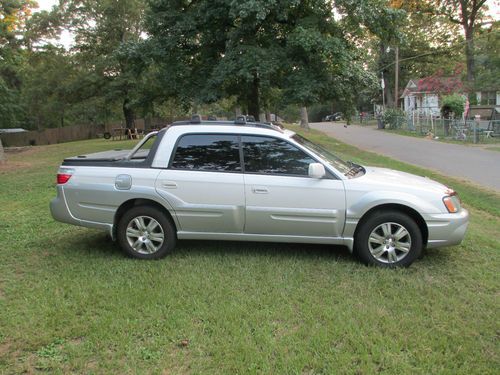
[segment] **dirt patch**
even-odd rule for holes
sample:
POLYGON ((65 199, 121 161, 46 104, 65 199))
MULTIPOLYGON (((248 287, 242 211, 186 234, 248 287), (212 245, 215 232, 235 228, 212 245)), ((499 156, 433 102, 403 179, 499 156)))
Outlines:
POLYGON ((0 345, 0 358, 5 357, 12 352, 13 343, 7 339, 5 342, 1 342, 0 345))
POLYGON ((8 160, 5 162, 0 164, 0 174, 2 174, 13 171, 13 170, 29 168, 33 165, 33 163, 23 162, 12 162, 8 160))
POLYGON ((39 153, 40 152, 46 149, 48 145, 44 146, 34 146, 16 147, 12 147, 4 148, 5 153, 7 157, 7 160, 9 155, 17 155, 21 154, 24 156, 28 156, 39 153))
POLYGON ((31 146, 25 146, 23 147, 4 147, 5 154, 6 153, 13 154, 18 153, 25 152, 30 150, 34 148, 31 146))

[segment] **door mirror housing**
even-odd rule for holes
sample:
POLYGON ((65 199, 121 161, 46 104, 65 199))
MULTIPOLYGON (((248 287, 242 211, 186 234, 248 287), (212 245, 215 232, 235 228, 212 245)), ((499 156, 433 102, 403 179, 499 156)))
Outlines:
POLYGON ((308 173, 309 177, 319 179, 323 178, 326 174, 326 172, 323 164, 319 163, 310 163, 309 166, 308 173))

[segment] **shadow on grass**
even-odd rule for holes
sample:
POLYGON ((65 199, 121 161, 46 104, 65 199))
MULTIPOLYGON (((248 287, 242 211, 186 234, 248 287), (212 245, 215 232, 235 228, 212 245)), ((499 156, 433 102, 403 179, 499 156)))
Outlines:
POLYGON ((257 256, 312 258, 320 258, 351 261, 353 258, 345 246, 328 245, 288 243, 260 242, 217 241, 205 241, 183 240, 178 242, 173 254, 174 256, 177 254, 182 256, 189 255, 201 255, 208 256, 212 255, 217 256, 257 256))
MULTIPOLYGON (((223 257, 267 257, 288 259, 297 258, 307 260, 317 260, 332 261, 355 265, 359 261, 349 251, 347 247, 338 245, 305 244, 295 243, 253 242, 223 241, 193 240, 179 240, 175 249, 167 258, 206 257, 218 258, 223 257)), ((112 241, 108 235, 104 233, 87 230, 81 234, 65 240, 60 249, 63 254, 73 257, 84 257, 120 259, 129 259, 122 252, 118 244, 112 241)), ((444 266, 452 260, 453 254, 458 251, 452 247, 442 249, 426 249, 422 258, 416 262, 426 266, 444 266)))
MULTIPOLYGON (((212 256, 216 257, 225 256, 252 256, 281 257, 318 258, 341 261, 351 261, 354 259, 347 248, 343 246, 308 244, 261 242, 245 242, 231 241, 179 240, 176 247, 170 256, 175 257, 179 256, 183 257, 190 256, 212 256)), ((112 241, 107 234, 88 230, 90 231, 65 239, 64 244, 59 248, 66 254, 74 254, 78 256, 91 255, 95 257, 110 258, 124 257, 118 244, 112 241)))

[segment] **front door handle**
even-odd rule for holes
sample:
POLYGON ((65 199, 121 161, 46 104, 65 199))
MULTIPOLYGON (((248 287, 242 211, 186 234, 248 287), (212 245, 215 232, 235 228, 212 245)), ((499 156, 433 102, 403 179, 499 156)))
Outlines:
POLYGON ((169 189, 176 189, 177 187, 177 183, 173 181, 163 181, 162 184, 163 187, 169 189))
POLYGON ((253 193, 258 194, 268 194, 269 192, 267 188, 263 187, 256 187, 252 188, 253 193))

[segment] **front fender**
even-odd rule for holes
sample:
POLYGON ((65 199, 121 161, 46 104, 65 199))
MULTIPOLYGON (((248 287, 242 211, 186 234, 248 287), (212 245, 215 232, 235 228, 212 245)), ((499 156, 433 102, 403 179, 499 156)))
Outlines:
POLYGON ((432 200, 425 199, 416 195, 408 193, 391 191, 373 191, 352 197, 347 196, 347 202, 346 217, 350 219, 360 219, 365 213, 378 206, 389 204, 395 204, 405 206, 411 208, 421 214, 436 214, 443 213, 443 210, 437 204, 443 205, 441 201, 437 202, 432 200))

